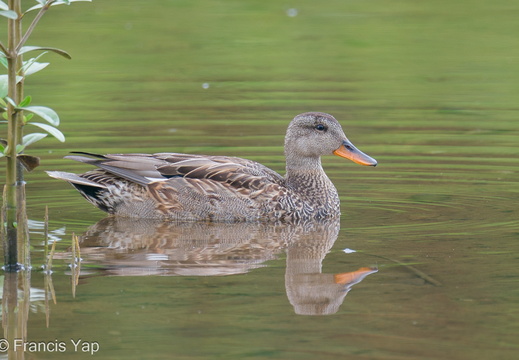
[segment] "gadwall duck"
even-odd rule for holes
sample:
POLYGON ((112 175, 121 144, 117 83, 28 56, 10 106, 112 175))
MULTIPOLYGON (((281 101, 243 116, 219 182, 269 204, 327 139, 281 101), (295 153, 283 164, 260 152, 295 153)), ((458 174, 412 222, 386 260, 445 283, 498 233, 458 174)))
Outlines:
POLYGON ((89 202, 102 210, 114 215, 129 217, 186 220, 235 221, 289 221, 303 219, 319 219, 340 216, 340 200, 336 189, 325 173, 321 165, 320 156, 334 154, 363 165, 376 166, 376 161, 356 148, 347 138, 337 120, 332 115, 316 112, 299 114, 292 120, 287 129, 285 140, 286 177, 254 161, 235 157, 197 155, 174 153, 140 154, 117 154, 101 155, 81 153, 66 158, 96 166, 99 168, 79 175, 57 171, 48 171, 49 176, 70 182, 89 202))

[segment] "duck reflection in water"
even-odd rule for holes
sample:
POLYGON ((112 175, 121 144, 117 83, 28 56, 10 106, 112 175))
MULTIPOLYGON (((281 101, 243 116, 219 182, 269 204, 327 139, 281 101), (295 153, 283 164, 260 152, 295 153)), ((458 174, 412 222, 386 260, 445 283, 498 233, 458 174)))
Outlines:
POLYGON ((227 275, 245 273, 276 257, 278 253, 287 250, 286 288, 288 297, 298 314, 330 314, 336 312, 351 286, 377 270, 368 267, 344 274, 321 274, 321 263, 337 238, 339 229, 340 199, 336 189, 321 167, 321 156, 334 154, 362 165, 377 166, 377 161, 359 150, 348 140, 340 124, 332 115, 319 112, 307 112, 296 116, 289 124, 285 138, 286 173, 284 177, 263 165, 251 160, 224 156, 212 156, 172 153, 144 154, 118 154, 100 155, 84 153, 67 158, 92 165, 98 168, 80 175, 59 171, 48 172, 49 176, 69 182, 91 203, 112 215, 132 218, 131 220, 111 217, 93 226, 83 238, 82 253, 106 266, 108 274, 123 275, 165 274, 170 275, 227 275), (174 222, 156 222, 151 219, 169 220, 174 222), (198 222, 180 223, 187 220, 198 222))
POLYGON ((361 268, 355 271, 338 274, 322 274, 322 262, 336 240, 340 227, 339 219, 275 224, 249 223, 177 222, 166 222, 155 220, 108 217, 94 225, 80 238, 81 254, 85 263, 101 265, 104 269, 103 275, 114 276, 163 275, 176 276, 215 276, 243 274, 257 268, 266 266, 264 262, 274 259, 285 250, 287 257, 285 283, 287 295, 297 314, 312 315, 326 315, 336 313, 351 287, 361 281, 368 275, 378 271, 374 268, 361 268))

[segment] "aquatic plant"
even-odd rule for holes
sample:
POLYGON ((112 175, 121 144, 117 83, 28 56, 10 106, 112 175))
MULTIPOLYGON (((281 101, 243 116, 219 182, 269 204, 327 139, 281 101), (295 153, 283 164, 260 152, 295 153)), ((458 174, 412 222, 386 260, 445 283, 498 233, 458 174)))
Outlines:
POLYGON ((66 51, 52 47, 40 46, 26 46, 27 41, 41 18, 52 6, 92 0, 36 0, 37 4, 22 11, 22 0, 10 0, 6 3, 0 0, 0 16, 7 18, 7 45, 0 41, 0 62, 7 70, 7 74, 0 75, 0 110, 4 119, 0 122, 7 124, 7 138, 0 141, 0 157, 6 157, 6 184, 4 189, 2 215, 2 234, 6 235, 8 240, 5 244, 5 255, 6 269, 18 270, 16 245, 16 241, 11 241, 12 235, 16 240, 17 229, 17 210, 19 206, 19 199, 25 197, 17 195, 18 187, 23 186, 23 169, 30 171, 39 165, 39 158, 26 155, 22 152, 30 145, 50 135, 62 142, 66 139, 58 128, 60 120, 58 114, 52 109, 48 107, 31 105, 32 97, 24 95, 24 84, 27 77, 44 69, 50 63, 46 62, 40 62, 40 58, 48 52, 52 52, 70 59, 70 55, 66 51), (31 14, 35 14, 27 29, 23 32, 22 21, 31 14), (23 135, 25 125, 30 125, 44 132, 34 132, 23 135), (25 61, 24 59, 29 54, 37 54, 25 61), (43 122, 33 121, 39 117, 43 122))

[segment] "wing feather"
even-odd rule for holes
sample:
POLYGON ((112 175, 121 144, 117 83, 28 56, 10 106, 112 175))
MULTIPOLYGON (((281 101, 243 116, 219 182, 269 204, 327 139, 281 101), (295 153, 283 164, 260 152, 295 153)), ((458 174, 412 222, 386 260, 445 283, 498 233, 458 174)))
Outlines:
POLYGON ((270 186, 275 185, 274 187, 284 186, 284 178, 276 172, 254 161, 233 157, 196 155, 177 153, 138 154, 117 154, 101 155, 84 153, 80 155, 67 156, 67 158, 99 167, 109 173, 138 184, 145 186, 159 182, 167 182, 170 187, 185 186, 186 182, 181 182, 175 185, 175 178, 183 178, 189 184, 195 184, 189 180, 199 180, 196 187, 201 191, 205 189, 212 192, 222 191, 220 184, 229 191, 237 191, 243 194, 249 194, 270 186))

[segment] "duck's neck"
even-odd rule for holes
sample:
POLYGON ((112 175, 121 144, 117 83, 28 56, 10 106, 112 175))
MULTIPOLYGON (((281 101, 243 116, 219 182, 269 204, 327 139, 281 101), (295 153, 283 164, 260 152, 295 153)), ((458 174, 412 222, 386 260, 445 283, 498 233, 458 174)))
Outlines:
POLYGON ((330 191, 336 192, 335 188, 324 171, 321 164, 320 158, 314 159, 306 159, 306 161, 299 163, 291 162, 287 162, 286 169, 286 173, 285 177, 287 185, 293 189, 301 190, 313 189, 318 195, 318 193, 330 191))
POLYGON ((312 206, 317 208, 321 208, 325 211, 339 212, 339 199, 337 191, 335 187, 322 168, 320 157, 310 158, 296 158, 287 156, 286 173, 285 177, 287 186, 296 192, 301 198, 312 206))
POLYGON ((321 164, 321 157, 298 157, 287 154, 286 157, 286 176, 287 180, 296 176, 300 176, 306 173, 310 173, 319 177, 327 178, 321 164))

